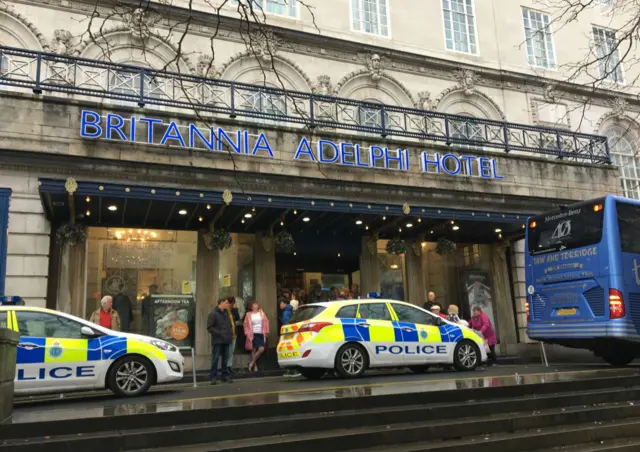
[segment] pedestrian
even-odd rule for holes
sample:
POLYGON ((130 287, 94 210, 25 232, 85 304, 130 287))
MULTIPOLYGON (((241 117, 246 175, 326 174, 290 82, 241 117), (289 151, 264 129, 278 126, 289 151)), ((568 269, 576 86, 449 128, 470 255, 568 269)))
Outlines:
POLYGON ((444 319, 447 319, 447 315, 441 312, 441 307, 438 303, 434 303, 431 307, 431 312, 440 317, 444 319))
POLYGON ((448 320, 451 322, 459 324, 463 326, 468 327, 468 322, 464 320, 459 317, 459 309, 457 305, 453 304, 449 305, 447 309, 448 313, 448 320))
POLYGON ((142 330, 143 334, 154 337, 156 328, 155 326, 154 311, 153 295, 157 293, 157 284, 151 284, 148 288, 150 293, 142 299, 142 304, 141 308, 142 312, 142 330))
POLYGON ((208 316, 207 325, 207 329, 211 336, 212 352, 212 360, 210 372, 210 382, 213 386, 216 384, 219 360, 221 360, 221 381, 230 383, 232 380, 228 374, 228 358, 229 346, 233 339, 233 333, 230 320, 229 311, 229 303, 228 299, 222 299, 218 301, 218 306, 214 308, 208 316))
MULTIPOLYGON (((293 309, 291 305, 284 302, 281 302, 280 306, 282 314, 282 326, 286 325, 290 323, 293 317, 293 309)), ((286 377, 297 377, 302 375, 299 372, 291 370, 288 370, 285 374, 286 377)))
POLYGON ((121 331, 125 332, 129 332, 131 324, 133 321, 133 314, 132 305, 131 301, 129 297, 124 291, 120 291, 120 292, 113 300, 113 309, 119 314, 120 318, 121 327, 121 331))
POLYGON ((237 330, 236 326, 240 321, 240 317, 238 308, 236 306, 236 301, 235 297, 228 297, 229 304, 228 311, 229 318, 231 323, 233 336, 232 341, 229 346, 228 355, 227 368, 228 374, 233 374, 233 357, 236 345, 237 339, 237 330))
POLYGON ((117 311, 113 309, 113 298, 110 296, 104 296, 101 301, 101 308, 93 312, 90 317, 89 321, 95 324, 114 331, 120 331, 120 319, 117 311))
POLYGON ((294 290, 291 295, 291 299, 289 303, 289 304, 292 308, 294 313, 298 308, 299 306, 299 301, 297 298, 296 292, 294 290))
POLYGON ((497 342, 496 333, 488 316, 484 313, 480 307, 476 306, 473 309, 473 315, 469 322, 469 327, 481 333, 485 340, 489 348, 488 359, 489 357, 489 365, 496 364, 497 360, 495 352, 495 346, 497 342))
POLYGON ((431 308, 435 302, 436 300, 436 294, 432 291, 430 291, 427 296, 428 300, 424 303, 423 308, 427 310, 431 310, 431 308))
POLYGON ((251 360, 248 365, 248 371, 258 371, 257 362, 266 349, 266 340, 269 334, 269 321, 256 300, 251 305, 251 309, 246 315, 244 323, 244 330, 246 338, 245 347, 247 350, 251 350, 251 360))

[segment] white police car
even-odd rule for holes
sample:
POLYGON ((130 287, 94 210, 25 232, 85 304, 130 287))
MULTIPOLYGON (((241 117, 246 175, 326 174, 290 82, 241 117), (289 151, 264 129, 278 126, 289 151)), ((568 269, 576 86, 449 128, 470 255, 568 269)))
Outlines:
POLYGON ((468 328, 445 320, 423 309, 407 303, 392 300, 369 299, 308 304, 297 309, 289 325, 282 326, 280 339, 277 350, 280 367, 297 369, 306 377, 312 379, 322 377, 328 369, 334 369, 344 377, 359 377, 369 368, 390 367, 408 367, 416 373, 424 372, 432 364, 450 364, 460 371, 474 370, 479 364, 487 359, 484 341, 479 334, 468 328))
POLYGON ((108 388, 116 394, 122 396, 137 396, 147 391, 152 384, 176 381, 183 379, 184 359, 177 347, 164 341, 149 337, 112 331, 71 315, 47 309, 26 307, 17 301, 0 300, 0 326, 18 332, 21 338, 17 349, 15 394, 47 393, 108 388))

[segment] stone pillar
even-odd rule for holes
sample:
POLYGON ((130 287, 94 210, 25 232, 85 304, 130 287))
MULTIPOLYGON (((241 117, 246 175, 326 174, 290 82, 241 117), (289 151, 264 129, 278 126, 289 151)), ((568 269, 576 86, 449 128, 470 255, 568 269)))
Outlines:
POLYGON ((277 321, 278 317, 276 278, 275 238, 259 233, 255 235, 254 248, 254 269, 255 297, 258 302, 269 319, 271 330, 268 342, 268 347, 274 350, 277 344, 279 334, 277 321))
POLYGON ((380 292, 380 268, 377 253, 377 241, 365 236, 361 238, 360 269, 360 292, 365 295, 371 292, 380 292))
POLYGON ((491 248, 491 270, 494 289, 492 294, 495 301, 495 318, 501 354, 507 355, 509 350, 510 345, 514 351, 516 349, 517 339, 515 320, 511 293, 508 275, 508 265, 507 267, 505 248, 500 244, 494 244, 491 248))
POLYGON ((426 300, 426 294, 424 284, 424 279, 422 263, 422 247, 419 241, 414 243, 409 243, 405 255, 407 296, 405 301, 418 306, 422 306, 426 300))
POLYGON ((87 241, 85 240, 73 246, 66 245, 62 248, 61 253, 59 269, 59 278, 57 304, 57 309, 63 312, 68 313, 83 318, 88 318, 91 313, 85 312, 86 300, 87 253, 87 241))
POLYGON ((210 336, 207 330, 207 322, 208 316, 211 311, 217 304, 217 300, 219 297, 219 253, 218 249, 210 250, 206 247, 201 231, 198 235, 196 270, 196 288, 195 331, 196 369, 209 369, 211 360, 211 345, 210 336))
POLYGON ((14 384, 16 365, 16 359, 17 351, 16 346, 19 341, 19 333, 5 328, 0 328, 0 424, 9 419, 12 413, 13 406, 14 384))

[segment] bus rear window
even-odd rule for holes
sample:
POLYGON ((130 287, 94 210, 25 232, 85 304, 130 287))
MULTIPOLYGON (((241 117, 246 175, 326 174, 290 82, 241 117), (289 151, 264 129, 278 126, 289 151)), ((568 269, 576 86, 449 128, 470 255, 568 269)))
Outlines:
POLYGON ((528 230, 528 250, 530 255, 535 255, 578 248, 596 244, 601 242, 603 226, 604 199, 573 205, 563 210, 559 210, 537 216, 530 219, 528 230))
POLYGON ((298 308, 295 312, 290 322, 291 323, 296 323, 306 321, 312 319, 318 315, 327 308, 323 306, 317 305, 306 305, 298 308))
POLYGON ((619 228, 621 247, 622 252, 638 254, 640 253, 640 236, 639 232, 640 224, 640 206, 621 202, 616 202, 617 213, 617 217, 619 228))

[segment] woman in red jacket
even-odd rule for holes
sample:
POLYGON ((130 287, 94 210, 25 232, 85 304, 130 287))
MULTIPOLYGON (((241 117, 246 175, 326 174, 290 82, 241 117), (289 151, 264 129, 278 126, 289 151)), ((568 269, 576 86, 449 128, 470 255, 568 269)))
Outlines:
POLYGON ((488 316, 484 313, 480 307, 477 306, 472 309, 473 313, 472 317, 469 321, 469 327, 481 333, 486 341, 490 351, 489 356, 490 363, 495 364, 496 362, 495 346, 497 342, 496 333, 488 316))

